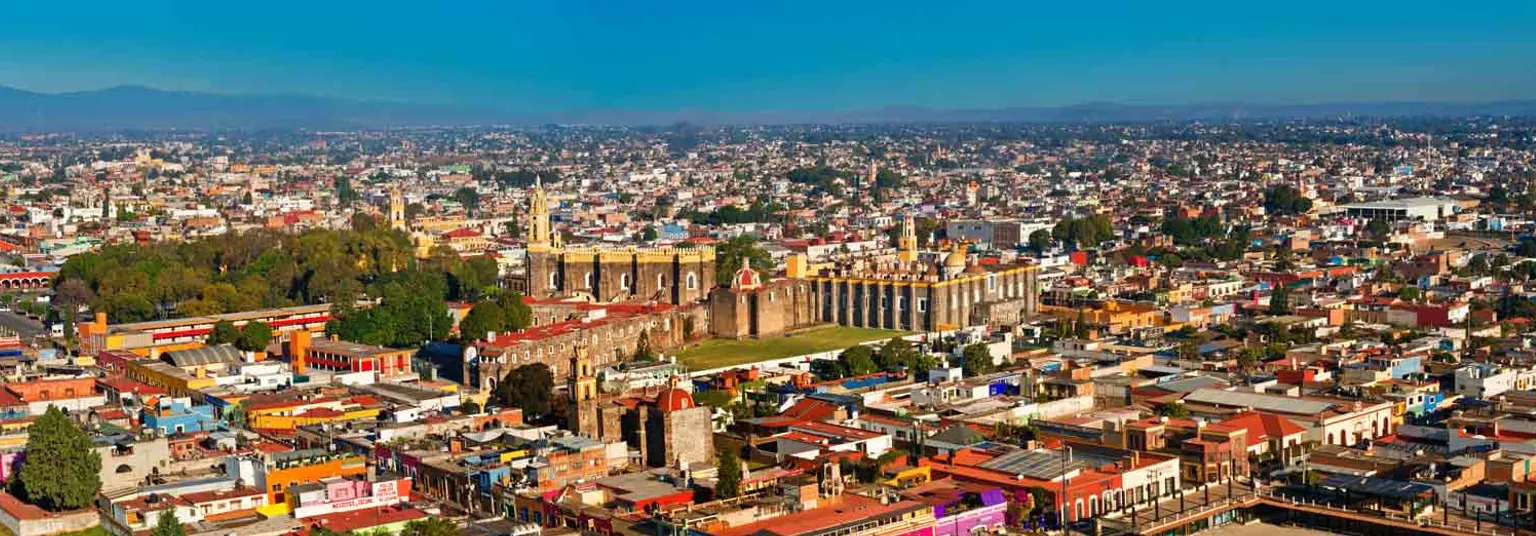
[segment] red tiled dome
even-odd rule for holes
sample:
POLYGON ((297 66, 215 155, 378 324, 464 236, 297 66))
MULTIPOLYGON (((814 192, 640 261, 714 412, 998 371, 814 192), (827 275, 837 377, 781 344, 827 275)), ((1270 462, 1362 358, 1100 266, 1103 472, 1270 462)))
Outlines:
POLYGON ((666 412, 692 408, 696 406, 695 402, 691 395, 686 391, 677 388, 673 388, 661 394, 657 399, 657 406, 661 411, 666 412))

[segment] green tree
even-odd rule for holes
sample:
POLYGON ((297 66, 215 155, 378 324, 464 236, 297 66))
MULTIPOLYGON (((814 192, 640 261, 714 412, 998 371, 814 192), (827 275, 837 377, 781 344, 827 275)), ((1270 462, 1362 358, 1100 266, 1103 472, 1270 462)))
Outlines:
POLYGON ((1161 405, 1156 411, 1159 415, 1171 418, 1184 418, 1189 416, 1188 410, 1182 403, 1176 402, 1161 405))
POLYGON ((480 414, 483 408, 475 400, 464 400, 460 406, 462 412, 469 415, 475 415, 480 414))
POLYGON ((1368 221, 1364 229, 1367 235, 1373 239, 1379 241, 1384 240, 1389 237, 1392 231, 1392 227, 1390 223, 1380 218, 1374 218, 1368 221))
POLYGON ((1404 286, 1399 290, 1398 297, 1404 301, 1413 302, 1417 302, 1421 296, 1421 292, 1417 287, 1409 286, 1404 286))
POLYGON ((988 374, 997 370, 987 346, 982 343, 973 343, 965 347, 962 354, 963 360, 962 369, 966 376, 970 377, 988 374))
POLYGON ((102 484, 100 478, 102 461, 91 439, 57 407, 50 405, 45 413, 29 426, 26 447, 27 458, 13 484, 20 497, 34 505, 52 511, 76 510, 91 505, 102 484))
POLYGON ((465 207, 466 211, 473 212, 478 209, 480 202, 480 195, 478 191, 473 188, 467 187, 462 187, 454 192, 453 199, 465 207))
POLYGON ((227 320, 220 320, 214 324, 210 332, 206 343, 211 346, 230 344, 235 344, 240 338, 240 330, 231 322, 227 320))
POLYGON ((1291 185, 1278 185, 1266 189, 1263 194, 1266 213, 1278 215, 1288 215, 1303 214, 1310 211, 1313 204, 1311 199, 1304 197, 1300 191, 1291 185))
POLYGON ((515 291, 507 291, 500 294, 497 298, 497 304, 503 312, 505 319, 501 330, 510 332, 523 330, 532 325, 532 308, 524 302, 523 295, 515 291))
POLYGON ((176 513, 176 509, 174 506, 162 512, 158 517, 157 523, 150 532, 150 536, 185 536, 185 531, 176 513))
POLYGON ((717 460, 717 479, 715 487, 715 498, 731 498, 739 496, 742 477, 741 463, 734 449, 728 448, 721 452, 717 460))
POLYGON ((1053 241, 1050 230, 1045 229, 1040 229, 1031 233, 1028 238, 1028 243, 1029 247, 1038 253, 1042 253, 1051 246, 1053 241))
POLYGON ((460 534, 458 526, 453 522, 440 517, 433 516, 408 522, 398 536, 456 536, 460 534))
POLYGON ((862 345, 857 345, 846 349, 840 354, 838 359, 849 376, 858 376, 872 373, 878 370, 874 358, 874 353, 869 347, 862 345))
POLYGON ((349 207, 362 198, 360 194, 353 188, 350 177, 344 176, 335 177, 334 185, 338 202, 344 207, 349 207))
POLYGON ((498 387, 498 398, 507 406, 519 408, 529 415, 540 415, 549 413, 551 396, 553 388, 553 376, 549 367, 541 363, 534 363, 518 367, 504 378, 498 387))
POLYGON ((740 267, 743 258, 748 259, 750 267, 764 273, 773 268, 772 258, 768 252, 759 245, 756 239, 746 235, 741 235, 716 245, 716 282, 728 282, 740 267))
POLYGON ((506 314, 495 301, 481 301, 473 306, 460 322, 459 327, 460 339, 466 341, 482 340, 489 333, 503 332, 506 324, 506 314))
POLYGON ((1277 284, 1271 295, 1268 310, 1269 314, 1274 315, 1287 315, 1291 313, 1291 308, 1289 302, 1289 288, 1283 284, 1277 284))
POLYGON ((1245 373, 1250 373, 1257 369, 1260 358, 1264 356, 1264 351, 1257 348, 1243 348, 1238 352, 1236 360, 1237 366, 1239 370, 1245 373))
POLYGON ((659 234, 654 225, 647 225, 641 232, 641 241, 645 242, 649 242, 657 240, 659 234))
POLYGON ((270 325, 260 321, 250 321, 240 328, 238 339, 233 344, 242 351, 264 351, 273 338, 273 331, 270 325))
POLYGON ((892 338, 884 343, 875 355, 876 364, 880 370, 894 371, 901 367, 908 367, 915 357, 916 350, 910 342, 900 338, 892 338))

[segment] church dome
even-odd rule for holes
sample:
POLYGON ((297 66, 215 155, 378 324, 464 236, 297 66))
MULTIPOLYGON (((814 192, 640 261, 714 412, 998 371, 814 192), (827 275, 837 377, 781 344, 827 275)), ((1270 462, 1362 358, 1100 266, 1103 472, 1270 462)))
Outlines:
POLYGON ((687 391, 676 388, 672 388, 662 393, 657 399, 657 408, 664 412, 668 412, 692 408, 696 406, 694 399, 687 391))
POLYGON ((967 258, 964 249, 958 247, 949 253, 944 262, 945 267, 950 268, 964 268, 967 263, 967 258))

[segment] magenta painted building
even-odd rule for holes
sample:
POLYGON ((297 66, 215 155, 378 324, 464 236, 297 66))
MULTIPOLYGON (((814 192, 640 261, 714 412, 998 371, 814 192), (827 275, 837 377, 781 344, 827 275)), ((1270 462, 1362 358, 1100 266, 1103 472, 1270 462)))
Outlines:
POLYGON ((24 452, 17 451, 11 452, 0 452, 0 484, 8 482, 19 468, 21 462, 24 457, 24 452))
POLYGON ((946 479, 919 485, 901 492, 904 497, 929 504, 933 509, 936 520, 933 527, 929 532, 932 536, 969 536, 974 533, 1001 531, 1006 524, 1007 500, 1002 490, 993 487, 953 481, 946 479))

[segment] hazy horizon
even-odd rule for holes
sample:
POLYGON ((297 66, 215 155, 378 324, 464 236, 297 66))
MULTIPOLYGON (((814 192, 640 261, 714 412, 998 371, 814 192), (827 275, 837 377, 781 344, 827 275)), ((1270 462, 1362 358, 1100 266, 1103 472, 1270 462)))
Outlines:
POLYGON ((297 2, 282 0, 254 8, 213 3, 22 3, 0 7, 0 16, 16 22, 0 39, 0 84, 44 94, 126 86, 232 95, 305 95, 355 100, 464 106, 522 112, 584 109, 755 111, 828 111, 908 107, 947 109, 1072 106, 1081 104, 1174 105, 1211 103, 1490 102, 1536 98, 1536 70, 1528 67, 1536 51, 1536 5, 1467 5, 1449 9, 1430 1, 1288 4, 1281 11, 1203 1, 1170 6, 1130 1, 1071 5, 1018 2, 779 2, 771 6, 726 4, 693 0, 653 3, 587 0, 555 3, 478 0, 442 5, 397 2, 297 2))

